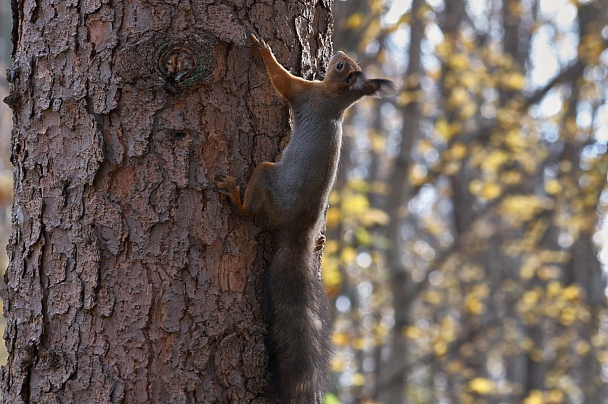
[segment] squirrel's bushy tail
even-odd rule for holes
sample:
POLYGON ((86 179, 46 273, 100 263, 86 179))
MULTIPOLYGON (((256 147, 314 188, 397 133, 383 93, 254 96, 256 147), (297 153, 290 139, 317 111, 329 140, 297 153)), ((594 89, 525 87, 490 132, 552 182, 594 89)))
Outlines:
POLYGON ((329 339, 330 335, 330 317, 327 299, 323 289, 320 277, 315 268, 314 241, 299 239, 279 234, 275 238, 275 253, 270 266, 266 272, 266 294, 269 327, 267 339, 267 346, 269 353, 269 367, 272 374, 272 383, 281 404, 294 403, 316 404, 321 402, 328 376, 331 356, 329 339))

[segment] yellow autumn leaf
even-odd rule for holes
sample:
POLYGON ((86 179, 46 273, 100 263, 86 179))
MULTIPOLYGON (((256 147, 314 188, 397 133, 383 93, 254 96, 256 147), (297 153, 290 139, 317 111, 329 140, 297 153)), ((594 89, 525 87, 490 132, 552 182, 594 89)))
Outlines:
POLYGON ((544 187, 546 192, 551 195, 555 195, 561 192, 562 191, 562 187, 559 181, 554 179, 546 182, 544 187))
POLYGON ((369 192, 370 188, 370 183, 367 181, 360 179, 352 179, 348 181, 348 188, 352 190, 360 193, 364 193, 369 192))
POLYGON ((464 304, 466 308, 469 312, 473 314, 478 315, 482 314, 485 308, 484 304, 482 303, 478 297, 471 294, 470 294, 465 297, 464 304))
POLYGON ((339 203, 341 199, 340 195, 337 191, 333 190, 330 194, 328 199, 328 203, 331 207, 331 205, 335 205, 339 203))
POLYGON ((339 248, 339 242, 335 240, 327 240, 324 249, 324 255, 327 256, 331 254, 333 254, 337 252, 339 248))
POLYGON ((486 200, 491 200, 495 199, 501 195, 502 193, 502 187, 497 183, 491 182, 493 183, 488 183, 483 186, 481 191, 480 196, 486 200))
POLYGON ((363 246, 368 246, 372 243, 373 239, 373 238, 369 231, 365 228, 361 226, 360 226, 355 229, 355 236, 358 243, 363 246))
POLYGON ((558 390, 552 390, 548 392, 547 397, 547 402, 553 404, 562 403, 564 399, 564 394, 562 391, 558 390))
POLYGON ((590 350, 590 344, 585 341, 579 341, 575 344, 574 349, 577 354, 577 355, 582 356, 586 355, 590 350))
POLYGON ((382 210, 378 209, 369 209, 363 213, 360 217, 360 221, 362 225, 369 227, 377 225, 386 226, 390 221, 390 217, 387 213, 382 210))
POLYGON ((467 72, 463 72, 461 78, 460 77, 461 82, 465 87, 470 88, 474 86, 478 81, 478 79, 479 79, 477 75, 471 71, 465 71, 467 72))
POLYGON ((441 294, 435 291, 427 291, 423 296, 423 300, 431 304, 437 304, 441 302, 442 298, 441 294))
POLYGON ((458 53, 450 55, 447 59, 447 64, 454 70, 459 71, 463 71, 468 69, 469 65, 469 59, 465 54, 459 53, 458 53))
POLYGON ((500 214, 517 223, 527 221, 535 217, 541 211, 552 206, 552 202, 547 198, 542 198, 535 195, 513 195, 504 199, 498 209, 500 214))
POLYGON ((540 292, 539 290, 535 288, 536 289, 529 290, 525 292, 524 293, 520 302, 523 307, 521 308, 524 310, 530 310, 536 305, 540 298, 540 292))
POLYGON ((347 246, 348 247, 344 247, 341 253, 341 259, 343 263, 349 265, 355 262, 357 253, 355 249, 347 246))
POLYGON ((428 77, 435 81, 438 81, 441 77, 442 72, 441 69, 437 68, 431 68, 427 73, 428 77))
POLYGON ((453 43, 450 41, 445 41, 438 43, 435 48, 435 53, 438 57, 442 58, 447 59, 449 55, 450 55, 453 49, 453 43))
POLYGON ((514 126, 519 127, 520 126, 521 114, 517 113, 517 112, 507 108, 499 108, 496 112, 496 117, 499 123, 502 127, 509 128, 514 126))
POLYGON ((456 374, 462 371, 463 369, 463 363, 459 360, 453 360, 446 365, 446 371, 450 374, 456 374))
POLYGON ((329 207, 326 214, 326 219, 327 227, 331 229, 332 228, 336 228, 340 223, 342 219, 342 214, 339 208, 333 207, 329 207))
POLYGON ((387 143, 387 137, 379 134, 375 131, 373 131, 369 136, 370 143, 372 151, 376 153, 381 154, 385 149, 386 151, 387 143))
POLYGON ((541 280, 545 280, 545 281, 557 279, 559 276, 561 272, 559 268, 555 266, 551 265, 543 265, 545 266, 541 266, 538 272, 538 278, 541 280))
POLYGON ((476 114, 477 110, 477 105, 473 102, 470 100, 462 104, 459 114, 459 118, 462 120, 466 120, 472 117, 476 114))
POLYGON ((472 379, 469 383, 469 388, 473 391, 481 395, 489 394, 493 389, 493 383, 488 379, 479 377, 472 379))
POLYGON ((522 133, 521 128, 513 128, 507 131, 504 137, 504 141, 507 146, 512 149, 517 150, 527 147, 526 138, 522 133))
POLYGON ((493 172, 497 171, 500 167, 510 160, 510 156, 502 150, 497 150, 492 152, 484 158, 482 165, 483 170, 487 172, 493 172))
POLYGON ((525 82, 525 78, 522 74, 518 73, 509 73, 503 78, 502 83, 502 87, 507 90, 514 91, 521 91, 524 87, 525 82))
POLYGON ((411 185, 419 185, 423 184, 429 171, 423 165, 419 164, 415 164, 412 168, 408 173, 408 180, 411 185))
POLYGON ((362 374, 358 372, 354 375, 353 380, 353 382, 352 382, 354 386, 362 386, 365 382, 365 376, 362 374))
POLYGON ((423 338, 426 334, 426 332, 415 326, 410 326, 406 328, 405 328, 403 332, 403 334, 406 338, 414 340, 423 338))
POLYGON ((513 58, 510 54, 504 53, 499 53, 495 56, 497 56, 497 65, 505 69, 506 70, 512 69, 515 63, 515 62, 513 58))
POLYGON ((480 180, 475 179, 477 180, 472 180, 469 184, 469 191, 474 195, 478 195, 480 194, 484 184, 482 184, 484 183, 480 180))
POLYGON ((457 325, 455 319, 451 316, 444 316, 441 320, 440 324, 441 328, 440 334, 440 338, 446 341, 453 341, 456 339, 457 325))
POLYGON ((506 185, 515 185, 521 183, 523 178, 522 173, 518 171, 514 170, 509 170, 507 171, 502 173, 501 176, 501 182, 502 182, 506 185))
POLYGON ((332 359, 331 364, 331 370, 334 372, 339 372, 343 370, 345 364, 345 360, 336 356, 335 355, 332 359))
POLYGON ((357 338, 353 341, 352 346, 353 348, 357 350, 362 350, 366 349, 367 345, 368 345, 365 339, 363 338, 357 338))
POLYGON ((347 28, 352 29, 357 28, 362 24, 364 20, 364 14, 360 12, 359 12, 351 14, 347 20, 347 28))
POLYGON ((448 346, 446 342, 442 340, 436 340, 433 346, 434 353, 438 356, 444 355, 447 351, 448 350, 448 346))
POLYGON ((544 401, 542 393, 538 390, 532 390, 528 396, 524 399, 523 404, 544 404, 544 401))
POLYGON ((402 106, 405 106, 413 102, 420 102, 424 97, 425 93, 420 90, 416 90, 418 91, 402 91, 399 95, 397 101, 398 99, 398 104, 402 106))
POLYGON ((535 272, 535 267, 529 266, 522 266, 521 270, 520 271, 520 278, 524 280, 528 280, 531 279, 535 272))
POLYGON ((534 346, 534 342, 531 338, 527 337, 526 337, 520 341, 520 347, 525 351, 530 351, 534 346))
POLYGON ((555 297, 561 293, 562 287, 560 282, 556 281, 550 281, 547 287, 547 296, 550 297, 555 297))
POLYGON ((369 202, 366 196, 361 194, 355 194, 344 199, 342 203, 342 209, 343 213, 347 216, 357 216, 359 215, 369 208, 369 202))
POLYGON ((460 169, 461 167, 461 163, 457 161, 451 161, 443 166, 443 168, 442 173, 447 176, 452 176, 457 173, 460 169))
POLYGON ((450 150, 451 158, 459 160, 465 157, 467 152, 467 147, 464 143, 460 142, 455 142, 452 146, 450 150))
POLYGON ((339 270, 339 266, 340 262, 338 258, 334 256, 324 256, 322 260, 322 266, 321 264, 322 274, 322 279, 325 289, 330 289, 334 288, 338 286, 342 283, 342 276, 339 270))
POLYGON ((581 295, 581 289, 576 285, 570 285, 563 289, 563 297, 567 300, 574 300, 578 299, 581 295))
POLYGON ((443 139, 447 140, 451 137, 450 128, 449 124, 448 124, 447 120, 443 119, 439 119, 435 125, 435 129, 438 135, 443 139))
POLYGON ((461 131, 461 124, 458 122, 449 123, 444 119, 439 119, 435 126, 435 130, 440 138, 448 142, 450 139, 461 131))
POLYGON ((540 257, 544 262, 563 263, 568 260, 570 256, 565 251, 559 250, 542 250, 540 253, 540 257))
POLYGON ((336 332, 332 334, 332 341, 335 346, 341 347, 345 346, 349 344, 349 338, 346 333, 340 332, 336 332))
POLYGON ((458 86, 453 89, 449 97, 448 104, 453 107, 461 107, 467 103, 472 102, 469 94, 467 90, 462 86, 458 86))
POLYGON ((365 382, 365 376, 364 376, 360 373, 357 372, 353 377, 353 386, 363 386, 363 385, 365 382))
POLYGON ((560 315, 560 321, 564 326, 568 326, 573 324, 576 320, 576 312, 574 308, 570 307, 565 307, 562 311, 560 315))

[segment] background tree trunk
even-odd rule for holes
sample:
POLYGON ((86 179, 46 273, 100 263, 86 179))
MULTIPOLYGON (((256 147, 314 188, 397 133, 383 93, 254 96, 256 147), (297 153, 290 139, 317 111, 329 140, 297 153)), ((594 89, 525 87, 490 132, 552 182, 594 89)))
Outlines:
POLYGON ((266 402, 266 360, 260 279, 266 261, 256 227, 237 218, 215 189, 215 182, 228 173, 244 184, 255 165, 276 157, 288 134, 288 106, 276 96, 262 67, 251 57, 249 33, 254 32, 270 44, 281 63, 309 79, 320 76, 331 53, 331 0, 262 3, 224 0, 210 5, 203 2, 95 1, 17 1, 18 39, 8 102, 15 114, 11 149, 14 177, 13 229, 8 249, 10 260, 4 292, 9 360, 2 373, 4 402, 152 402, 161 403, 266 402))

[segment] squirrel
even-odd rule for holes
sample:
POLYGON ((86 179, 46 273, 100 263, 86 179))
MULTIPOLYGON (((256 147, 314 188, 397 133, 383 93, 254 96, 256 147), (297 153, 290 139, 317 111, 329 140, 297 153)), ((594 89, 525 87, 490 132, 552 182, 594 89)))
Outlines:
POLYGON ((325 78, 321 81, 308 81, 292 75, 278 63, 269 46, 252 34, 252 50, 258 52, 265 64, 272 84, 277 93, 288 102, 292 111, 293 127, 291 138, 277 163, 263 162, 255 168, 247 184, 243 202, 234 178, 228 176, 218 183, 219 192, 228 198, 241 217, 250 219, 273 236, 274 254, 264 280, 268 323, 267 346, 272 385, 279 403, 320 403, 327 384, 331 357, 330 340, 330 327, 331 319, 327 297, 324 292, 320 277, 315 270, 315 252, 323 248, 325 237, 321 235, 328 198, 336 176, 342 141, 342 121, 345 110, 364 96, 387 95, 394 92, 395 86, 391 81, 383 79, 368 79, 354 61, 342 52, 337 52, 330 61, 325 78))

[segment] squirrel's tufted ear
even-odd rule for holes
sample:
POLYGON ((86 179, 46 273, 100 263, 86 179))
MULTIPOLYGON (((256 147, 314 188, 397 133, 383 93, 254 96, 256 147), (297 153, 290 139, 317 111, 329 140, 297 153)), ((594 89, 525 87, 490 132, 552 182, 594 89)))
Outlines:
POLYGON ((396 86, 392 81, 385 79, 372 79, 367 81, 363 90, 364 94, 369 96, 378 97, 382 97, 389 96, 395 94, 396 90, 396 86))

